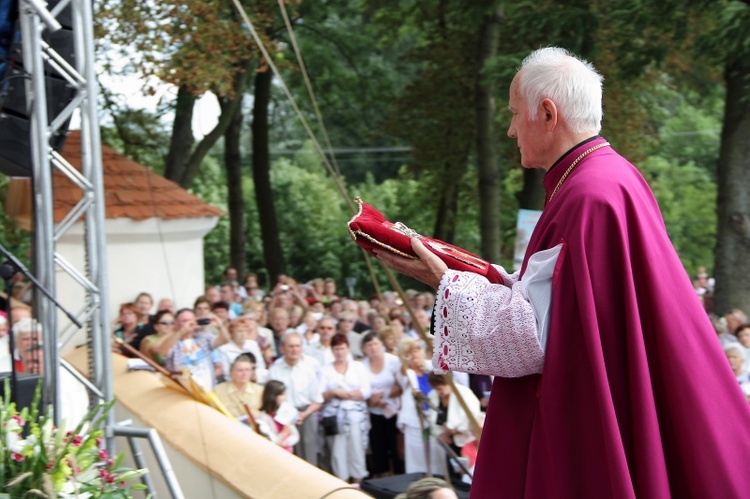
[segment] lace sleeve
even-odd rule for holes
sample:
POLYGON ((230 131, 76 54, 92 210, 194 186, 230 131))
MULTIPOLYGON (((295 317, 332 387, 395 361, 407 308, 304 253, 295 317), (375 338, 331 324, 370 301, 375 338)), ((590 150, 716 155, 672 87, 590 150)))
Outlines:
POLYGON ((491 264, 498 272, 503 279, 506 286, 511 286, 517 282, 519 278, 520 271, 517 271, 510 275, 505 268, 499 265, 491 264))
POLYGON ((443 373, 448 370, 505 377, 518 377, 543 372, 544 353, 537 334, 536 320, 533 309, 524 294, 524 283, 518 281, 510 287, 491 283, 485 278, 477 274, 448 270, 443 277, 437 294, 433 364, 436 373, 443 373))

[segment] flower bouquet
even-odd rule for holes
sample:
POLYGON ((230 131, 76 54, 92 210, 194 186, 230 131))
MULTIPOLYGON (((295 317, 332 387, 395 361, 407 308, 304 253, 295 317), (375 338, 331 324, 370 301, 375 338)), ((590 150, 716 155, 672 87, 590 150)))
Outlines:
POLYGON ((145 484, 131 483, 147 471, 121 467, 124 453, 111 457, 105 449, 101 448, 103 432, 101 426, 114 401, 99 405, 90 411, 81 423, 74 430, 66 430, 64 421, 60 427, 55 427, 50 407, 45 414, 39 412, 41 385, 37 389, 31 408, 25 408, 19 412, 16 407, 9 399, 9 387, 6 381, 5 396, 0 402, 0 499, 11 498, 129 498, 132 491, 145 489, 145 484))

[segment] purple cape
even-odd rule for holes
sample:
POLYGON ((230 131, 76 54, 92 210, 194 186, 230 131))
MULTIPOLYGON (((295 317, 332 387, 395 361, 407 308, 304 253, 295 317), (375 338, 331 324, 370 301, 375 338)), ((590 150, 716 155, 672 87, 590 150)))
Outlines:
MULTIPOLYGON (((512 379, 495 378, 471 491, 471 498, 660 498, 665 497, 728 498, 750 496, 750 408, 730 368, 711 324, 668 237, 659 208, 649 187, 635 167, 609 147, 600 148, 580 161, 545 208, 528 247, 522 273, 531 254, 564 243, 554 274, 549 337, 543 374, 512 379)), ((544 183, 548 198, 570 164, 584 151, 605 140, 597 137, 574 148, 545 176, 544 183)))

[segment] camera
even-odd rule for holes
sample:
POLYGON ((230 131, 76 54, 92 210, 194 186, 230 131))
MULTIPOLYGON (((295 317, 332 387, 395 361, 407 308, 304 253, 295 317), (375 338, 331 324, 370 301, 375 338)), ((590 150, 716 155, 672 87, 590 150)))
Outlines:
POLYGON ((196 321, 197 324, 203 326, 210 324, 211 320, 208 318, 198 318, 196 321))
POLYGON ((280 288, 281 291, 287 291, 289 290, 289 286, 287 285, 281 285, 280 288))

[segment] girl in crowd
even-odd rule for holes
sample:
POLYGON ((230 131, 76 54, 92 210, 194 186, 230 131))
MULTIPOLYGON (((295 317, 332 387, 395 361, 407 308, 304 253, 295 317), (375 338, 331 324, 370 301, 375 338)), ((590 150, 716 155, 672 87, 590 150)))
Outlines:
POLYGON ((369 420, 366 403, 371 394, 369 373, 361 363, 348 360, 350 352, 348 338, 342 334, 335 334, 331 340, 331 345, 334 361, 322 367, 320 387, 323 392, 324 404, 321 412, 326 441, 330 450, 332 471, 337 477, 359 483, 367 474, 365 459, 369 426, 369 420))
POLYGON ((282 406, 286 400, 286 387, 283 382, 276 380, 269 380, 265 386, 262 397, 262 403, 258 420, 258 424, 261 431, 267 435, 272 442, 282 447, 289 452, 292 452, 293 446, 299 441, 300 435, 294 423, 281 418, 284 416, 282 406))
POLYGON ((371 462, 370 471, 373 477, 385 476, 392 471, 397 474, 403 474, 403 462, 397 455, 397 437, 396 416, 400 403, 401 387, 396 381, 396 377, 400 368, 400 361, 396 356, 386 352, 383 344, 376 333, 370 332, 362 338, 361 349, 366 357, 361 361, 370 373, 371 395, 368 401, 371 428, 369 435, 371 454, 371 462))

